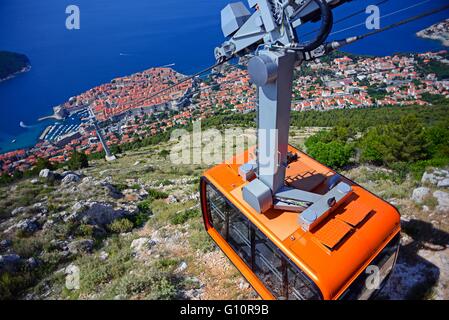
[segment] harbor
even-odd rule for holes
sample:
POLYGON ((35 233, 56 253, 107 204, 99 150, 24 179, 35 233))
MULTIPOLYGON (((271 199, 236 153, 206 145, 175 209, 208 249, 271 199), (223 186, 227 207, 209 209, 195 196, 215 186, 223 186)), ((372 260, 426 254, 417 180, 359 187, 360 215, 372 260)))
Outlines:
POLYGON ((64 119, 58 121, 46 127, 38 139, 42 141, 56 142, 71 136, 78 133, 83 124, 89 120, 89 113, 87 108, 85 108, 72 113, 64 119))

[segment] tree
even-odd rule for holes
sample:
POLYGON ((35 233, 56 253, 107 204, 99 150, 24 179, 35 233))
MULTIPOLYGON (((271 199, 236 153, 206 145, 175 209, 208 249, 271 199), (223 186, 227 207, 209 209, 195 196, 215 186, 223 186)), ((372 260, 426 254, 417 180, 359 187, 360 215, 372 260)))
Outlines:
POLYGON ((73 151, 69 161, 68 162, 68 166, 70 170, 78 170, 83 168, 87 168, 89 166, 88 159, 87 155, 85 153, 81 153, 79 152, 75 149, 73 151))
POLYGON ((353 148, 347 144, 343 143, 339 141, 334 141, 327 143, 319 142, 313 145, 308 149, 308 153, 314 158, 320 162, 330 167, 335 168, 340 168, 348 164, 353 153, 353 148))
POLYGON ((361 155, 361 161, 390 166, 395 163, 400 162, 410 163, 427 158, 428 154, 427 148, 429 144, 425 135, 425 131, 423 125, 415 115, 410 115, 401 118, 398 124, 381 125, 371 128, 360 141, 361 155))
POLYGON ((426 140, 428 144, 428 150, 430 155, 434 158, 442 158, 449 157, 449 124, 442 122, 434 126, 426 128, 425 132, 426 140))
POLYGON ((36 170, 39 172, 44 169, 48 169, 53 170, 54 168, 53 164, 47 159, 43 158, 38 158, 37 162, 35 166, 36 170))

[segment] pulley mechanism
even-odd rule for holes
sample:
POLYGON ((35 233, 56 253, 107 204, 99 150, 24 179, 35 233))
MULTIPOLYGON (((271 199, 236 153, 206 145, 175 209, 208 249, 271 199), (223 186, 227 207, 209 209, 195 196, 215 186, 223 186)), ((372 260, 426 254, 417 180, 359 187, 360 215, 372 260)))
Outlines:
POLYGON ((221 11, 222 31, 229 39, 214 51, 218 63, 236 56, 241 56, 250 53, 254 56, 248 61, 248 72, 251 80, 258 88, 258 142, 255 162, 243 165, 240 170, 243 177, 252 177, 242 189, 243 198, 256 212, 263 213, 272 208, 303 213, 297 218, 304 230, 309 230, 351 193, 351 187, 343 182, 336 183, 324 196, 296 188, 285 186, 285 175, 289 160, 288 143, 293 77, 294 68, 304 61, 314 59, 327 53, 332 46, 324 45, 333 25, 332 9, 348 0, 249 0, 249 6, 256 10, 251 14, 242 2, 229 4, 221 11), (301 42, 297 35, 297 28, 310 21, 320 21, 318 32, 314 39, 308 42, 301 42))

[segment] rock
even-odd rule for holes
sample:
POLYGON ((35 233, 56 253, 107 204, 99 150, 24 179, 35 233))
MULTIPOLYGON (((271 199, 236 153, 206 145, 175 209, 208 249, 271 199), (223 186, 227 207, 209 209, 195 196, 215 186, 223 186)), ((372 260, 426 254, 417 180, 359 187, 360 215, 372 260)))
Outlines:
POLYGON ((93 183, 94 181, 95 180, 91 177, 85 177, 82 179, 82 183, 89 184, 89 183, 93 183))
POLYGON ((64 273, 66 276, 65 287, 69 290, 79 290, 80 288, 80 271, 79 267, 74 264, 71 264, 64 269, 64 273))
POLYGON ((93 203, 87 211, 83 212, 84 216, 83 220, 87 223, 101 226, 105 226, 111 223, 115 220, 123 217, 128 213, 123 210, 115 210, 111 205, 102 203, 93 203))
POLYGON ((63 183, 61 184, 66 184, 75 183, 79 182, 81 179, 79 175, 73 173, 69 173, 65 175, 61 182, 63 183))
POLYGON ((112 185, 108 183, 104 183, 102 184, 105 189, 106 189, 110 196, 114 199, 119 199, 123 197, 123 194, 119 191, 112 185))
POLYGON ((21 207, 14 209, 11 213, 12 216, 17 216, 15 215, 21 214, 26 212, 26 208, 24 207, 21 207))
POLYGON ((436 206, 436 211, 441 212, 449 212, 449 193, 441 191, 435 191, 433 194, 433 196, 437 199, 438 203, 437 208, 436 206))
POLYGON ((52 228, 55 224, 54 220, 50 219, 48 219, 44 224, 42 228, 44 230, 48 230, 52 229, 52 228))
POLYGON ((39 176, 41 178, 51 182, 52 181, 54 181, 56 177, 54 173, 48 169, 44 169, 40 171, 39 176))
POLYGON ((107 252, 103 251, 101 251, 99 255, 100 260, 104 261, 108 259, 109 255, 107 252))
POLYGON ((143 238, 145 237, 137 239, 136 239, 132 241, 130 248, 135 254, 139 254, 150 249, 151 247, 151 240, 148 238, 143 238))
POLYGON ((5 250, 11 246, 12 245, 12 241, 8 239, 5 239, 0 241, 0 250, 5 250))
POLYGON ((122 194, 123 194, 126 200, 132 202, 140 201, 144 199, 145 198, 141 196, 139 190, 129 189, 125 189, 127 190, 123 190, 122 194))
POLYGON ((420 187, 415 189, 414 188, 411 199, 415 202, 419 204, 421 204, 427 196, 429 196, 431 191, 430 190, 429 188, 425 187, 420 187))
POLYGON ((177 198, 173 195, 169 195, 167 199, 166 200, 167 203, 170 204, 178 202, 177 198))
POLYGON ((72 264, 69 265, 63 270, 64 274, 72 274, 78 271, 79 269, 76 265, 72 264))
POLYGON ((184 298, 184 299, 189 300, 199 300, 202 294, 203 294, 203 290, 201 289, 191 289, 189 290, 183 291, 182 294, 184 298))
POLYGON ((32 269, 35 269, 38 265, 38 261, 33 257, 30 258, 26 260, 28 261, 26 261, 28 266, 32 269))
POLYGON ((445 178, 445 179, 439 181, 437 185, 440 188, 448 188, 449 186, 449 178, 445 178))
POLYGON ((22 220, 18 223, 17 223, 15 227, 20 230, 28 234, 32 234, 38 230, 39 229, 39 225, 36 218, 29 218, 31 219, 26 219, 22 220))
POLYGON ((176 273, 180 273, 186 270, 188 266, 186 262, 184 260, 178 267, 175 271, 176 273))
POLYGON ((46 213, 48 212, 48 208, 42 203, 41 204, 40 202, 35 204, 31 207, 31 211, 35 213, 46 213))
POLYGON ((50 244, 53 249, 61 250, 65 251, 67 250, 68 242, 63 240, 58 240, 54 239, 50 241, 50 244))
POLYGON ((129 212, 119 209, 116 211, 112 205, 106 203, 88 202, 76 202, 72 207, 73 213, 63 218, 65 222, 70 221, 81 221, 84 223, 98 226, 103 227, 109 224, 115 220, 123 217, 130 214, 129 212))
POLYGON ((423 174, 421 182, 437 186, 438 187, 445 187, 443 188, 449 187, 449 171, 447 170, 438 169, 434 169, 432 173, 426 172, 423 174))
POLYGON ((68 244, 68 251, 73 254, 84 253, 88 253, 92 252, 94 241, 90 239, 83 239, 81 240, 77 240, 72 242, 68 244))
POLYGON ((250 288, 250 284, 246 281, 242 279, 241 279, 239 283, 239 285, 238 285, 240 290, 246 290, 250 288))
POLYGON ((0 255, 0 272, 6 271, 10 272, 14 272, 17 270, 21 263, 21 259, 19 255, 15 254, 9 254, 7 255, 0 255))
POLYGON ((39 183, 39 180, 37 179, 33 179, 29 182, 34 185, 39 183))

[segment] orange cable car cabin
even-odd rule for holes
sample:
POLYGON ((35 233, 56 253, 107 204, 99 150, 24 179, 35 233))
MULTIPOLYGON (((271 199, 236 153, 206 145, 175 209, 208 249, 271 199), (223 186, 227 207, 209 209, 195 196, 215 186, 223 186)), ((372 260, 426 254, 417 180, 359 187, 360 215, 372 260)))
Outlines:
MULTIPOLYGON (((368 299, 382 288, 392 271, 397 257, 400 233, 400 215, 394 207, 348 179, 339 176, 354 189, 350 196, 312 230, 304 231, 297 222, 298 213, 273 209, 261 214, 256 211, 242 199, 242 188, 249 183, 240 177, 235 158, 216 166, 206 171, 201 180, 200 188, 202 212, 206 230, 215 242, 263 299, 280 299, 299 300, 322 299, 368 299), (377 272, 379 285, 376 289, 366 284, 373 270, 377 272)), ((323 194, 328 190, 328 182, 337 173, 289 145, 289 152, 297 155, 297 160, 289 164, 286 171, 286 184, 323 194)), ((251 152, 245 151, 244 159, 251 160, 251 152)))
POLYGON ((221 12, 222 28, 226 41, 214 50, 218 66, 235 57, 250 53, 247 68, 251 83, 257 86, 256 101, 257 145, 252 149, 206 171, 200 183, 202 213, 207 232, 263 299, 368 299, 378 292, 393 270, 399 248, 400 216, 394 207, 288 144, 294 70, 303 63, 326 55, 338 48, 362 38, 352 37, 339 41, 325 42, 330 33, 333 23, 332 9, 349 1, 345 0, 278 1, 276 7, 271 0, 248 0, 252 13, 240 2, 228 4, 221 12), (322 20, 318 34, 313 41, 302 43, 296 31, 297 27, 314 20, 322 20))

